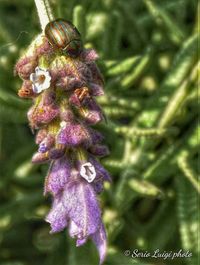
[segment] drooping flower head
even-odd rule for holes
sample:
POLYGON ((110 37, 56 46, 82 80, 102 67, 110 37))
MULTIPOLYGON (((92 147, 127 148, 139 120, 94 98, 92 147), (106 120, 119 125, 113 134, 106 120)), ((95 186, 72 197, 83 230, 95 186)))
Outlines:
POLYGON ((106 253, 106 235, 103 223, 101 217, 101 212, 97 196, 103 189, 103 185, 105 181, 110 181, 110 176, 100 163, 98 158, 109 154, 108 148, 102 144, 103 136, 97 131, 89 126, 91 126, 105 119, 100 107, 94 97, 103 95, 103 79, 94 61, 99 57, 93 49, 85 49, 76 42, 67 49, 67 52, 56 48, 55 42, 53 46, 45 35, 40 35, 31 45, 24 56, 16 64, 15 71, 23 80, 22 86, 19 90, 18 95, 24 98, 32 98, 33 104, 29 110, 27 115, 32 132, 37 130, 36 141, 38 148, 32 159, 32 163, 50 163, 50 167, 45 180, 44 195, 50 193, 53 197, 53 205, 45 220, 50 223, 52 233, 60 232, 68 226, 69 234, 72 238, 76 238, 76 245, 81 247, 90 237, 96 245, 100 256, 100 265, 104 261, 106 253), (79 50, 79 53, 75 54, 76 46, 79 50))

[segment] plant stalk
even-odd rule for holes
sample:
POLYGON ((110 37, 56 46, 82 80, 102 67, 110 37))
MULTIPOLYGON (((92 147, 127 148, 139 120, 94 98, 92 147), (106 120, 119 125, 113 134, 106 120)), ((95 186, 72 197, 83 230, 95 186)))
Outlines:
POLYGON ((39 18, 42 31, 44 31, 46 26, 50 21, 54 19, 53 16, 50 5, 49 0, 34 0, 35 2, 35 3, 37 10, 39 18))

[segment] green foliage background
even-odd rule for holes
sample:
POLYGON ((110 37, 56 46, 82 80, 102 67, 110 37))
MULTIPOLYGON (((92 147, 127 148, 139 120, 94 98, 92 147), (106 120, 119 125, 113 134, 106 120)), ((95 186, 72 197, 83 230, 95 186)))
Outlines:
MULTIPOLYGON (((109 245, 106 265, 181 264, 190 265, 198 263, 199 246, 198 242, 199 222, 198 218, 200 186, 197 179, 198 171, 197 164, 199 143, 197 138, 198 130, 197 122, 198 110, 197 106, 198 86, 198 10, 198 1, 192 0, 77 0, 51 0, 55 16, 72 20, 81 32, 87 47, 94 47, 100 55, 99 66, 104 74, 106 95, 98 99, 108 118, 108 123, 97 126, 103 133, 111 152, 110 156, 101 161, 111 173, 114 183, 106 186, 100 200, 104 212, 103 217, 108 233, 109 245), (123 254, 126 249, 131 251, 135 249, 151 252, 157 249, 176 252, 181 250, 193 252, 192 258, 186 258, 169 260, 148 258, 138 259, 127 257, 123 254)), ((56 235, 49 235, 49 226, 43 219, 49 209, 51 198, 44 198, 42 194, 44 178, 47 170, 47 165, 37 166, 31 164, 31 157, 36 148, 34 138, 28 126, 26 112, 31 102, 17 98, 17 91, 21 85, 21 80, 13 75, 13 68, 17 59, 36 34, 40 32, 38 16, 32 0, 0 0, 0 156, 1 160, 0 185, 0 265, 98 265, 98 257, 94 246, 89 242, 81 248, 75 248, 75 243, 66 235, 66 231, 56 235)))

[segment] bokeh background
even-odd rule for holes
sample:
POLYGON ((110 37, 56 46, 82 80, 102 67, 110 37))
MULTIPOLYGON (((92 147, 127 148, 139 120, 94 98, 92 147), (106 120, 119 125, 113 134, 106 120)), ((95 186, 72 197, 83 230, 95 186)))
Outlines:
MULTIPOLYGON (((104 135, 111 152, 110 156, 101 161, 112 175, 113 183, 105 185, 105 191, 100 197, 109 242, 108 255, 105 265, 137 265, 170 264, 197 265, 199 249, 198 238, 198 214, 200 186, 197 179, 198 171, 197 163, 198 155, 198 128, 197 124, 198 110, 197 106, 198 86, 198 12, 200 8, 197 0, 78 0, 51 0, 54 16, 72 20, 82 34, 86 47, 94 47, 100 55, 99 66, 105 78, 105 95, 98 100, 104 110, 108 121, 97 127, 104 135), (155 250, 177 252, 181 249, 192 252, 192 258, 186 258, 169 260, 150 258, 135 259, 124 255, 125 250, 133 251, 135 249, 151 252, 155 250)), ((75 242, 69 238, 66 231, 56 235, 49 235, 49 225, 43 220, 50 207, 51 197, 43 198, 43 184, 48 165, 36 166, 31 164, 31 157, 36 148, 34 137, 29 128, 25 113, 31 104, 29 100, 22 100, 17 97, 17 91, 21 85, 21 80, 13 74, 15 62, 32 40, 40 31, 39 22, 33 0, 0 0, 0 163, 0 265, 98 265, 97 251, 91 242, 80 248, 75 248, 75 242)))

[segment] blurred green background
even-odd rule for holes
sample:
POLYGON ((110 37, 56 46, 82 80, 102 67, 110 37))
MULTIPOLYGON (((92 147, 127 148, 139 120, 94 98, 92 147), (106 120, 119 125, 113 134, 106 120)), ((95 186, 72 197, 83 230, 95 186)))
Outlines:
MULTIPOLYGON (((199 222, 198 217, 200 188, 197 177, 198 173, 197 161, 199 144, 197 135, 199 129, 197 124, 198 112, 197 104, 198 88, 198 13, 200 6, 196 0, 79 0, 51 0, 54 16, 72 20, 82 34, 86 47, 94 47, 100 55, 99 66, 105 78, 105 96, 98 99, 107 116, 109 123, 98 125, 99 130, 105 135, 105 140, 111 151, 110 157, 101 160, 112 176, 113 183, 106 186, 100 200, 103 210, 103 218, 108 233, 109 249, 105 265, 129 265, 166 264, 197 265, 199 252, 198 235, 199 222), (135 248, 153 253, 154 250, 179 252, 179 249, 192 251, 192 258, 167 260, 151 258, 136 259, 124 255, 125 250, 133 251, 135 248)), ((36 166, 31 164, 31 157, 36 148, 34 137, 29 128, 25 113, 31 104, 29 100, 22 100, 17 97, 17 91, 21 85, 21 80, 13 75, 13 69, 16 61, 33 39, 40 31, 39 22, 33 0, 0 0, 0 160, 0 265, 98 265, 98 255, 91 242, 80 248, 75 248, 75 242, 68 237, 66 231, 56 235, 49 235, 49 225, 43 220, 50 207, 51 198, 44 198, 42 194, 44 178, 48 169, 48 165, 36 166)))

